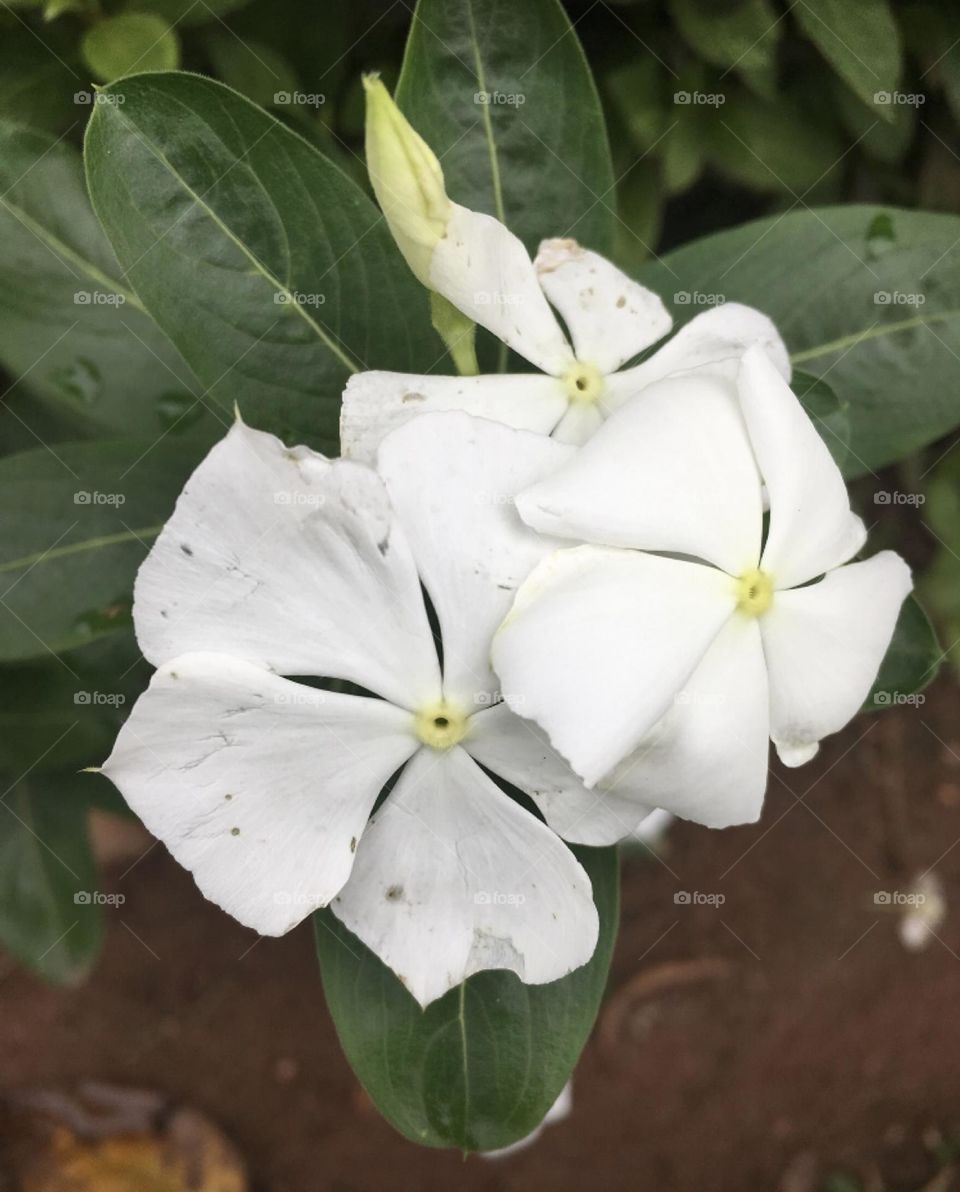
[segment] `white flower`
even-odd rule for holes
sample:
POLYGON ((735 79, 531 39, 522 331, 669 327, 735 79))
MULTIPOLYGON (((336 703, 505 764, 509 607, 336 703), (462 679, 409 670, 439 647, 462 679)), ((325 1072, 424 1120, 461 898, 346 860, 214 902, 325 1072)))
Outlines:
POLYGON ((768 737, 789 766, 812 758, 821 738, 840 729, 853 717, 869 693, 911 584, 908 566, 892 551, 849 564, 866 539, 862 521, 851 512, 842 476, 796 398, 760 349, 744 356, 737 385, 708 376, 664 381, 624 408, 560 470, 517 496, 517 509, 528 524, 545 533, 589 543, 547 557, 520 588, 512 612, 493 642, 493 663, 516 710, 538 722, 588 786, 626 780, 652 804, 715 828, 758 818, 766 785, 768 737), (769 493, 769 527, 764 537, 763 485, 769 493))
MULTIPOLYGON (((511 497, 568 459, 571 449, 546 438, 457 414, 420 418, 382 443, 378 472, 362 464, 325 458, 237 423, 196 470, 136 579, 134 614, 139 646, 157 669, 103 768, 145 824, 193 875, 203 893, 248 927, 277 936, 325 904, 402 978, 418 1002, 426 1005, 479 969, 509 968, 530 984, 552 981, 585 963, 594 951, 599 926, 588 874, 553 830, 498 788, 480 765, 533 796, 549 821, 569 828, 572 839, 610 838, 610 813, 573 775, 541 736, 503 704, 488 662, 490 640, 525 575, 557 543, 542 539, 518 520, 511 497), (320 689, 284 676, 333 678, 354 685, 350 691, 320 689), (442 642, 442 666, 420 584, 428 591, 442 642), (368 821, 381 790, 400 771, 392 790, 368 821)), ((630 803, 621 836, 649 810, 630 803)))
POLYGON ((698 314, 651 357, 628 369, 621 366, 666 335, 673 323, 659 296, 627 277, 608 260, 568 239, 543 241, 533 262, 519 240, 494 218, 454 205, 447 235, 434 247, 430 277, 433 289, 541 370, 541 374, 496 374, 461 377, 369 371, 351 376, 344 394, 340 436, 345 457, 372 460, 378 442, 390 429, 423 412, 456 409, 577 444, 585 443, 609 415, 652 383, 670 375, 702 372, 733 377, 746 348, 763 345, 786 378, 791 375, 787 351, 770 318, 751 308, 731 301, 698 314), (550 305, 560 313, 573 339, 571 347, 550 305))
POLYGON ((742 353, 754 343, 764 347, 788 380, 791 373, 786 349, 772 321, 751 307, 727 302, 697 315, 654 355, 631 369, 622 366, 667 335, 673 322, 658 295, 627 277, 609 261, 569 239, 543 240, 533 262, 520 240, 495 218, 452 202, 446 194, 439 160, 403 116, 379 79, 365 78, 367 97, 366 148, 371 182, 398 247, 419 281, 547 375, 525 374, 457 377, 369 371, 352 376, 345 391, 340 423, 343 456, 372 462, 378 443, 389 430, 416 415, 432 411, 460 410, 577 444, 584 443, 613 411, 654 381, 671 374, 704 371, 734 376, 742 353), (572 347, 552 307, 561 315, 572 340, 572 347))

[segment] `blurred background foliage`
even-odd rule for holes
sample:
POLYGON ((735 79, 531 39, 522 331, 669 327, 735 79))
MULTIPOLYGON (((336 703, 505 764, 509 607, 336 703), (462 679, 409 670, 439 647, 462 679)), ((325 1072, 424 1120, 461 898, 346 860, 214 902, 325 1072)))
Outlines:
MULTIPOLYGON (((953 0, 895 4, 881 0, 569 0, 565 5, 593 70, 608 122, 616 176, 615 193, 597 196, 618 211, 618 262, 631 271, 657 253, 752 218, 833 202, 889 203, 909 208, 960 213, 960 6, 953 0)), ((221 79, 293 127, 364 185, 362 71, 380 70, 390 87, 396 82, 413 6, 405 0, 46 0, 5 0, 0 9, 0 125, 28 127, 30 134, 4 132, 5 144, 27 154, 34 132, 78 148, 95 101, 95 88, 133 70, 181 68, 221 79)), ((91 615, 81 593, 57 592, 57 599, 80 601, 71 639, 55 643, 65 653, 5 664, 0 679, 0 771, 11 816, 0 819, 0 937, 11 951, 55 981, 78 979, 94 960, 101 931, 97 907, 73 905, 53 853, 68 858, 73 884, 93 882, 78 802, 53 797, 77 786, 76 767, 105 754, 119 724, 147 675, 131 634, 129 602, 110 589, 91 615), (112 618, 126 630, 102 639, 92 616, 112 618), (96 702, 100 689, 114 693, 112 702, 96 702)), ((128 431, 122 391, 92 407, 93 373, 56 367, 43 384, 31 364, 49 345, 31 337, 31 323, 42 328, 42 296, 30 290, 32 274, 54 262, 32 243, 0 305, 21 344, 0 392, 0 456, 128 431), (59 385, 61 401, 52 400, 44 385, 59 385)), ((165 437, 127 507, 132 526, 147 530, 185 477, 180 473, 221 431, 189 398, 190 372, 151 327, 133 295, 125 310, 88 311, 89 335, 107 337, 116 318, 158 363, 148 433, 165 437)), ((905 490, 923 493, 926 566, 920 592, 937 619, 945 646, 960 638, 960 460, 943 441, 906 465, 905 490)), ((80 245, 94 262, 111 258, 84 197, 78 162, 62 162, 54 146, 37 152, 37 202, 45 204, 60 245, 80 245)), ((46 470, 23 457, 28 480, 69 518, 74 483, 54 459, 46 470)), ((81 443, 62 450, 68 474, 98 484, 81 443)), ((118 809, 107 783, 87 779, 84 797, 118 809)), ((11 153, 7 181, 23 188, 24 172, 11 153)), ((31 216, 0 201, 20 224, 31 216)), ((29 578, 17 593, 33 607, 29 578)), ((114 463, 118 475, 140 452, 114 463)), ((918 521, 891 529, 916 533, 918 521)), ((563 144, 547 147, 562 159, 563 144)))

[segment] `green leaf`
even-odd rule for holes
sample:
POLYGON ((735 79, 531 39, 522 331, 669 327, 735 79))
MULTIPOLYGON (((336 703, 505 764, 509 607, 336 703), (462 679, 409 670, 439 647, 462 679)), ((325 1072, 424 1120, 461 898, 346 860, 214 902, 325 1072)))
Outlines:
POLYGON ((202 0, 198 4, 197 0, 134 0, 128 7, 130 11, 153 13, 165 20, 168 24, 187 27, 217 21, 217 19, 244 7, 251 0, 202 0))
POLYGON ((167 439, 158 444, 155 440, 74 444, 34 450, 0 459, 0 661, 45 658, 129 626, 134 574, 168 516, 186 479, 199 461, 198 449, 167 439))
POLYGON ((798 100, 783 96, 772 105, 741 88, 730 92, 727 102, 716 109, 708 109, 712 117, 708 142, 711 159, 718 170, 751 189, 785 193, 799 197, 820 181, 835 182, 839 175, 835 169, 842 156, 842 145, 834 127, 813 119, 813 103, 808 97, 798 100))
MULTIPOLYGON (((899 83, 902 64, 902 47, 899 29, 888 0, 801 0, 790 8, 800 27, 834 69, 864 102, 872 105, 877 92, 893 92, 899 83)), ((878 103, 875 110, 882 119, 890 119, 890 106, 878 103)))
POLYGON ((60 134, 84 116, 83 109, 74 105, 73 95, 85 82, 83 75, 76 67, 75 56, 71 47, 56 30, 45 30, 42 43, 31 28, 20 25, 3 31, 3 52, 0 56, 0 118, 15 120, 24 125, 60 134))
POLYGON ((69 413, 78 426, 85 423, 100 433, 158 434, 192 425, 210 439, 220 424, 193 395, 200 388, 183 361, 141 308, 90 208, 86 195, 80 156, 71 145, 10 122, 0 120, 0 361, 14 377, 24 378, 20 385, 69 413))
POLYGON ((275 48, 253 39, 240 39, 232 32, 218 28, 209 35, 206 41, 206 47, 217 76, 223 81, 260 106, 268 107, 286 100, 274 98, 280 94, 288 96, 298 90, 298 77, 290 64, 275 48))
POLYGON ((683 37, 700 57, 718 67, 737 71, 762 95, 771 97, 775 84, 776 52, 783 25, 769 0, 743 0, 735 5, 707 3, 702 0, 671 0, 671 14, 683 37))
MULTIPOLYGON (((851 430, 846 475, 855 476, 902 458, 947 433, 960 423, 960 277, 950 251, 960 238, 960 217, 895 209, 852 205, 798 211, 754 222, 699 240, 644 266, 639 279, 664 296, 684 290, 723 295, 726 300, 748 303, 770 315, 778 326, 798 368, 825 377, 849 410, 851 430)), ((688 316, 694 312, 688 305, 676 313, 688 316)))
POLYGON ((527 1135, 539 1125, 569 1077, 597 1016, 616 932, 618 875, 615 849, 574 849, 591 878, 601 923, 600 941, 590 963, 549 986, 524 985, 514 974, 500 970, 478 973, 423 1011, 393 974, 327 910, 315 915, 316 940, 327 1002, 344 1050, 357 1075, 383 1115, 406 1137, 423 1145, 481 1151, 503 1147, 527 1135))
POLYGON ((153 74, 130 77, 104 90, 88 127, 86 149, 87 174, 93 205, 143 304, 184 355, 213 398, 229 410, 237 402, 248 421, 283 437, 329 451, 336 449, 340 393, 351 371, 370 367, 425 372, 437 359, 437 342, 430 326, 427 295, 406 269, 375 207, 345 175, 298 135, 224 85, 189 74, 153 74))
POLYGON ((126 12, 100 21, 88 28, 81 42, 82 56, 95 77, 105 83, 127 74, 146 71, 161 71, 174 69, 178 66, 180 56, 179 39, 174 29, 163 18, 147 13, 126 12))
POLYGON ((827 445, 837 465, 842 469, 846 462, 849 452, 850 422, 848 405, 838 397, 829 383, 824 379, 800 370, 794 370, 790 385, 827 445))
POLYGON ((543 237, 572 236, 603 254, 612 252, 615 223, 614 177, 599 99, 582 48, 558 0, 418 0, 396 95, 399 106, 440 159, 450 197, 463 205, 495 216, 507 225, 532 252, 543 237))
POLYGON ((947 644, 945 652, 960 674, 960 454, 951 451, 938 463, 925 482, 923 514, 924 521, 936 544, 936 554, 927 572, 923 575, 919 586, 923 599, 932 612, 947 644))
POLYGON ((63 774, 23 779, 4 791, 0 805, 0 943, 22 962, 52 982, 72 984, 86 976, 99 950, 102 934, 100 907, 95 904, 96 876, 86 831, 87 804, 82 792, 83 775, 63 774))
POLYGON ((943 656, 933 628, 925 612, 914 597, 910 595, 902 607, 892 640, 864 710, 875 710, 897 706, 918 693, 935 677, 943 656))

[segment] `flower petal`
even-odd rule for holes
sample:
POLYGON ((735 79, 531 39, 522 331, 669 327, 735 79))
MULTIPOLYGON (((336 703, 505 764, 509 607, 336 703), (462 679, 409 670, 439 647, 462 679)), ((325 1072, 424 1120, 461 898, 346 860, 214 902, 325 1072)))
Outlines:
POLYGON ((600 401, 592 404, 573 401, 569 405, 566 412, 553 430, 553 436, 557 441, 575 446, 580 446, 589 440, 603 423, 604 415, 600 401))
POLYGON ((636 751, 598 786, 597 793, 661 808, 675 815, 716 829, 755 821, 760 815, 767 781, 769 744, 769 701, 766 668, 757 619, 736 614, 727 621, 665 716, 657 723, 636 751))
POLYGON ((595 951, 599 925, 589 878, 574 856, 551 830, 503 793, 460 747, 443 754, 422 750, 409 765, 362 838, 351 878, 331 905, 334 912, 394 972, 424 1007, 476 972, 489 969, 511 969, 528 985, 554 981, 586 963, 595 951))
POLYGON ((788 588, 802 584, 849 560, 862 546, 867 535, 861 519, 852 513, 844 480, 827 447, 786 382, 763 352, 755 347, 743 357, 739 381, 740 400, 754 450, 769 495, 770 521, 761 567, 771 574, 776 588, 788 588))
POLYGON ((789 765, 801 764, 812 756, 820 739, 841 729, 858 712, 868 695, 891 640, 900 608, 912 586, 909 568, 897 554, 885 550, 866 561, 849 564, 827 574, 821 581, 798 589, 776 592, 772 606, 760 620, 770 686, 772 736, 782 760, 789 765))
POLYGON ((144 824, 193 875, 202 893, 243 924, 265 935, 280 935, 334 897, 351 873, 356 846, 380 789, 418 747, 409 714, 384 701, 317 690, 285 680, 247 662, 221 655, 196 653, 176 658, 159 669, 129 716, 103 769, 144 824))
POLYGON ((526 522, 543 533, 608 545, 685 554, 708 561, 735 575, 756 567, 760 552, 762 524, 761 485, 747 434, 729 382, 704 376, 664 380, 616 412, 562 469, 519 495, 516 507, 526 522))
POLYGON ((633 835, 641 823, 650 813, 652 805, 640 805, 633 797, 621 798, 619 793, 587 789, 549 742, 543 730, 532 721, 523 719, 502 703, 473 717, 462 747, 484 767, 526 793, 535 801, 549 826, 569 842, 595 846, 610 845, 633 835))
POLYGON ((388 433, 417 416, 432 412, 459 411, 500 422, 515 428, 549 434, 563 417, 569 400, 556 378, 540 374, 486 375, 467 377, 432 376, 374 371, 355 374, 350 378, 343 396, 340 431, 343 456, 369 463, 375 462, 377 446, 388 433))
POLYGON ((730 302, 709 309, 695 316, 643 363, 608 378, 606 404, 612 410, 654 382, 670 376, 701 372, 735 381, 742 356, 753 345, 761 346, 785 379, 789 380, 791 371, 788 353, 775 325, 766 315, 746 305, 730 302))
POLYGON ((437 613, 443 648, 443 683, 445 696, 475 711, 477 697, 489 699, 500 687, 489 666, 490 639, 510 608, 516 589, 539 561, 559 545, 528 528, 518 516, 513 501, 515 493, 557 468, 573 454, 572 449, 541 436, 457 413, 424 415, 388 435, 379 449, 378 468, 407 537, 422 580, 437 613))
POLYGON ((573 353, 539 285, 533 263, 520 240, 494 217, 453 204, 453 213, 445 236, 434 250, 429 277, 433 288, 455 306, 538 368, 555 376, 561 375, 574 361, 573 353))
POLYGON ((301 447, 287 449, 278 439, 237 423, 190 477, 171 517, 141 568, 135 586, 134 616, 138 641, 145 656, 156 665, 185 652, 210 650, 238 656, 280 673, 325 676, 350 680, 409 708, 438 696, 439 669, 417 575, 404 535, 396 522, 383 484, 372 470, 353 462, 329 461, 301 447))
POLYGON ((672 318, 658 295, 632 280, 604 257, 583 248, 573 239, 550 239, 542 241, 534 263, 541 286, 551 303, 561 314, 571 335, 577 359, 594 365, 603 373, 613 372, 633 357, 666 335, 672 327, 672 318))
POLYGON ((591 787, 632 752, 669 707, 736 606, 735 585, 725 573, 694 563, 631 551, 580 546, 550 555, 521 586, 510 614, 494 638, 492 656, 507 701, 516 712, 541 724, 553 745, 591 787))

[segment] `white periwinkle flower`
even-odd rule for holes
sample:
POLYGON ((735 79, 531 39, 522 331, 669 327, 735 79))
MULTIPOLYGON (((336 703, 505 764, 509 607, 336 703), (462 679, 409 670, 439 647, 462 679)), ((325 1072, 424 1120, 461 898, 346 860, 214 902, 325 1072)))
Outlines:
POLYGON ((626 778, 651 804, 717 828, 758 818, 766 785, 768 737, 789 766, 813 757, 821 738, 844 727, 866 699, 893 633, 900 608, 911 587, 909 568, 889 550, 862 562, 849 562, 866 540, 863 522, 852 513, 841 473, 793 393, 759 348, 745 354, 737 384, 708 376, 664 381, 621 410, 562 468, 517 496, 517 509, 527 523, 542 532, 590 544, 559 551, 543 561, 520 588, 512 612, 493 641, 493 661, 509 700, 540 725, 588 786, 626 778), (764 484, 769 495, 769 526, 764 537, 764 484))
POLYGON ((791 369, 783 342, 770 318, 751 308, 733 302, 714 306, 696 316, 651 357, 629 369, 622 366, 667 335, 673 321, 658 295, 630 279, 608 260, 568 239, 544 240, 533 262, 520 240, 496 219, 454 203, 446 196, 439 162, 398 110, 381 83, 368 80, 367 142, 371 181, 396 242, 419 280, 536 367, 542 374, 501 374, 461 377, 369 371, 352 376, 345 392, 341 423, 343 455, 372 461, 378 443, 390 429, 420 413, 456 409, 579 444, 590 438, 605 418, 642 389, 665 376, 702 370, 734 377, 742 353, 753 344, 762 345, 788 380, 791 369), (569 341, 554 310, 560 314, 571 336, 569 341))
POLYGON ((237 423, 195 471, 136 579, 134 613, 138 642, 158 671, 128 719, 103 769, 147 826, 192 874, 204 894, 241 922, 268 936, 284 933, 317 908, 327 904, 397 974, 420 1003, 426 1005, 479 969, 510 969, 531 985, 555 980, 586 962, 594 951, 599 925, 588 874, 553 830, 501 790, 481 766, 532 795, 548 817, 589 826, 595 799, 535 731, 499 700, 499 685, 489 667, 489 643, 523 578, 555 543, 543 540, 518 519, 511 497, 565 461, 573 450, 546 438, 458 414, 427 416, 395 432, 380 447, 379 468, 323 457, 237 423), (293 680, 311 676, 344 680, 370 694, 321 689, 293 680), (441 638, 441 662, 420 584, 429 592, 441 638), (370 819, 381 790, 400 771, 393 788, 370 819))

